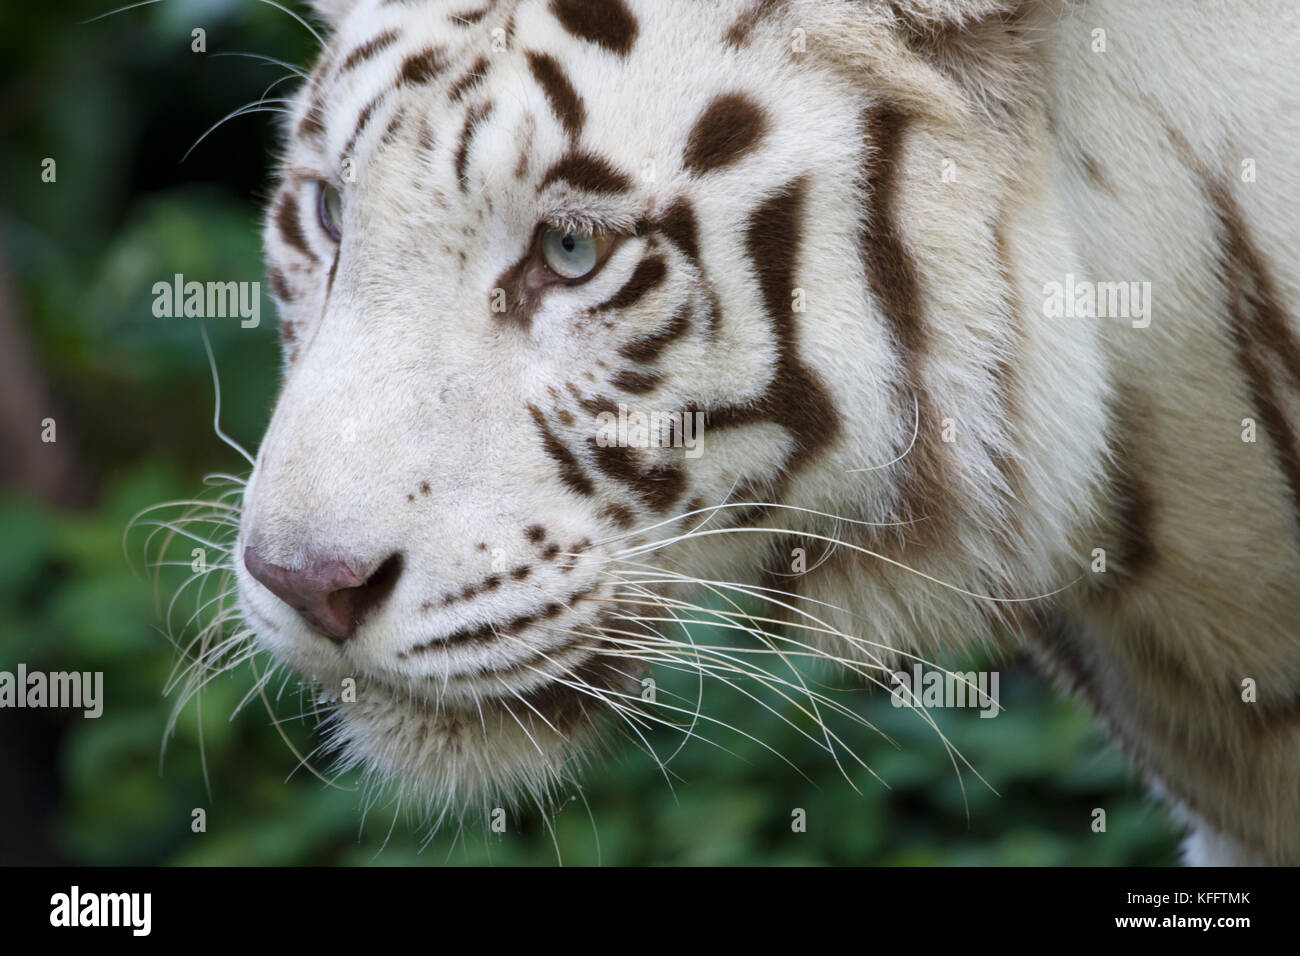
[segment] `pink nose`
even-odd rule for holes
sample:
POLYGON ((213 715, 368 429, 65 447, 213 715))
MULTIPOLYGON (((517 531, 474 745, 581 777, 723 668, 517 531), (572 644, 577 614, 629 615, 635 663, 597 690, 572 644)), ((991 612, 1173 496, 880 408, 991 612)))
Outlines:
POLYGON ((366 614, 381 604, 392 590, 401 572, 402 559, 400 554, 393 554, 368 578, 362 578, 341 560, 310 562, 302 570, 292 570, 267 562, 253 546, 244 549, 244 563, 249 573, 284 603, 295 610, 313 629, 341 643, 352 636, 366 614))

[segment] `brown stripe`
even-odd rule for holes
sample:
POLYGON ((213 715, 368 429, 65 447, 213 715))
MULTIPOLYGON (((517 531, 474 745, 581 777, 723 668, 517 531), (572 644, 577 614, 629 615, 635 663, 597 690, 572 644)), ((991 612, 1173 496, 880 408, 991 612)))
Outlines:
POLYGON ((279 329, 281 342, 290 360, 296 355, 297 332, 296 327, 294 323, 282 318, 279 323, 279 329))
POLYGON ((357 141, 372 117, 375 110, 386 94, 381 93, 363 107, 358 117, 354 131, 345 144, 343 148, 341 156, 345 158, 351 155, 357 141))
POLYGON ((704 301, 702 311, 703 325, 710 338, 716 335, 718 325, 721 319, 721 307, 716 290, 707 274, 700 254, 698 224, 691 203, 685 196, 680 196, 672 203, 656 225, 661 233, 681 251, 699 271, 704 285, 704 301))
POLYGON ((1277 465, 1289 490, 1294 519, 1300 532, 1300 442, 1287 416, 1268 356, 1288 378, 1292 394, 1300 385, 1300 347, 1290 331, 1289 322, 1276 285, 1251 236, 1230 189, 1216 181, 1206 186, 1221 228, 1219 254, 1225 285, 1230 324, 1239 364, 1246 375, 1253 406, 1272 440, 1277 465))
POLYGON ((624 391, 634 394, 643 394, 652 390, 659 384, 661 378, 657 374, 647 373, 631 370, 621 370, 609 379, 611 384, 624 391))
POLYGON ((1249 323, 1258 334, 1257 342, 1268 350, 1286 370, 1294 387, 1300 387, 1300 344, 1292 334, 1290 321, 1275 283, 1263 257, 1251 237, 1249 230, 1229 188, 1221 183, 1209 186, 1209 192, 1221 225, 1225 242, 1222 247, 1224 265, 1232 267, 1227 277, 1237 280, 1233 287, 1242 318, 1249 314, 1249 323))
POLYGON ((465 74, 460 77, 452 86, 449 91, 449 97, 452 102, 458 102, 469 92, 485 80, 489 64, 486 57, 479 57, 465 74))
POLYGON ((527 175, 531 165, 530 161, 536 128, 536 121, 534 116, 530 114, 523 120, 523 132, 516 137, 519 144, 519 151, 513 172, 514 178, 522 181, 527 175))
MULTIPOLYGON (((1219 257, 1237 360, 1246 377, 1250 399, 1273 444, 1275 459, 1290 494, 1294 520, 1300 529, 1300 444, 1278 397, 1271 371, 1261 351, 1267 351, 1288 375, 1292 389, 1300 388, 1300 348, 1290 330, 1290 323, 1274 281, 1263 258, 1251 238, 1243 216, 1230 189, 1197 154, 1187 137, 1162 116, 1167 135, 1184 164, 1200 179, 1220 224, 1219 257)), ((1148 104, 1159 115, 1161 109, 1148 99, 1148 104)))
POLYGON ((739 48, 747 45, 754 29, 762 20, 776 12, 783 4, 785 0, 758 0, 754 4, 732 23, 724 35, 724 40, 728 45, 739 48))
POLYGON ((764 109, 748 96, 736 92, 716 97, 697 120, 689 136, 683 159, 686 168, 700 175, 729 165, 757 146, 768 128, 764 109))
POLYGON ((493 4, 489 3, 482 8, 477 10, 472 10, 459 14, 453 15, 451 19, 459 24, 467 26, 477 24, 491 11, 493 4))
POLYGON ((789 339, 792 293, 802 230, 802 211, 805 188, 801 179, 765 201, 750 214, 746 231, 746 245, 768 315, 777 328, 778 339, 789 339))
POLYGON ((297 128, 297 136, 302 137, 318 137, 324 134, 325 130, 323 122, 323 115, 324 105, 322 100, 315 97, 309 106, 297 128))
MULTIPOLYGON (((1110 464, 1107 475, 1115 528, 1119 535, 1112 563, 1123 579, 1132 580, 1149 570, 1157 559, 1154 531, 1156 524, 1156 502, 1142 476, 1145 470, 1138 451, 1145 443, 1141 434, 1142 423, 1149 419, 1150 412, 1140 394, 1133 385, 1122 386, 1113 401, 1108 439, 1110 464)), ((1110 575, 1100 579, 1103 583, 1114 584, 1117 579, 1110 575)))
POLYGON ((576 188, 591 192, 604 193, 620 193, 630 191, 632 184, 627 176, 613 168, 607 161, 587 153, 572 153, 555 163, 547 172, 538 188, 539 192, 555 182, 566 182, 576 188))
POLYGON ((324 99, 323 88, 325 79, 333 65, 333 54, 328 52, 319 60, 308 81, 308 86, 312 93, 311 102, 297 130, 298 136, 319 136, 324 134, 325 130, 323 122, 324 110, 324 99))
POLYGON ((1121 464, 1113 485, 1118 507, 1117 516, 1119 526, 1124 535, 1120 552, 1117 556, 1120 572, 1131 578, 1136 578, 1152 566, 1157 556, 1152 537, 1152 512, 1154 501, 1146 485, 1129 460, 1121 464))
POLYGON ((626 55, 632 49, 638 30, 636 19, 622 0, 552 0, 550 9, 567 31, 583 40, 593 43, 620 55, 626 55))
POLYGON ((681 497, 686 487, 686 479, 682 470, 674 466, 654 466, 642 468, 633 450, 625 446, 613 445, 601 446, 595 438, 589 438, 588 442, 594 462, 604 474, 627 485, 639 494, 646 506, 659 513, 665 512, 681 497))
POLYGON ((319 261, 310 247, 305 237, 301 223, 299 205, 293 191, 284 191, 281 196, 275 218, 276 224, 281 236, 288 245, 313 262, 319 261))
POLYGON ((663 258, 658 255, 641 260, 627 281, 611 298, 594 308, 595 312, 626 309, 636 304, 646 295, 655 289, 665 278, 667 271, 663 258))
POLYGON ((666 328, 651 335, 636 339, 623 345, 619 350, 620 355, 632 361, 648 364, 657 360, 664 348, 687 331, 691 324, 693 309, 688 301, 677 309, 666 328))
POLYGON ((1018 628, 1020 635, 1029 639, 1033 648, 1039 651, 1036 656, 1060 682, 1067 692, 1077 696, 1090 705, 1096 713, 1104 718, 1111 712, 1107 705, 1106 684, 1097 668, 1093 666, 1089 649, 1096 642, 1061 612, 1040 605, 1026 604, 1018 628))
POLYGON ((403 62, 399 75, 401 83, 408 85, 420 85, 438 76, 446 70, 447 65, 441 48, 431 47, 417 53, 407 56, 403 62))
POLYGON ((529 325, 539 300, 538 296, 529 294, 522 281, 523 274, 534 261, 538 230, 535 230, 532 238, 526 247, 522 256, 498 277, 489 295, 489 309, 496 304, 491 300, 496 297, 499 290, 504 297, 505 310, 492 313, 506 320, 510 320, 524 327, 529 325))
POLYGON ((468 186, 467 169, 470 146, 477 126, 489 116, 492 110, 492 103, 476 104, 468 110, 455 155, 454 162, 456 177, 462 192, 466 191, 468 186))
POLYGON ((603 413, 618 414, 618 406, 613 400, 604 396, 586 397, 581 392, 573 383, 569 382, 566 387, 570 394, 575 398, 582 409, 593 415, 599 415, 603 413))
POLYGON ((431 153, 434 151, 435 143, 432 130, 427 116, 423 115, 420 118, 420 123, 417 135, 417 141, 421 149, 426 153, 431 153))
POLYGON ((573 452, 556 437, 550 429, 542 413, 535 406, 528 404, 528 409, 541 435, 545 451, 557 464, 561 480, 572 490, 579 494, 590 497, 595 493, 593 486, 573 452))
POLYGON ((806 182, 801 178, 761 204, 750 217, 746 232, 746 248, 757 277, 764 304, 775 333, 779 350, 776 366, 776 375, 765 401, 775 419, 789 431, 796 446, 786 466, 794 467, 827 444, 836 432, 838 419, 831 399, 818 379, 798 358, 798 347, 792 302, 804 229, 806 182))
POLYGON ((586 118, 586 111, 582 100, 568 79, 558 61, 550 55, 530 51, 527 55, 529 65, 535 79, 546 95, 553 111, 566 130, 572 143, 576 144, 581 134, 586 118))
POLYGON ((286 277, 282 271, 274 266, 268 266, 268 278, 272 291, 276 298, 285 303, 292 302, 295 297, 286 277))
POLYGON ((686 197, 682 196, 675 200, 660 219, 658 226, 661 232, 694 264, 698 265, 700 261, 698 238, 698 226, 692 205, 686 197))
POLYGON ((1003 422, 1006 448, 992 451, 994 462, 1002 476, 1006 488, 1008 516, 1013 524, 1012 531, 1018 532, 1020 528, 1016 515, 1025 479, 1023 465, 1011 452, 1019 448, 1018 433, 1021 429, 1020 386, 1017 370, 1025 342, 1025 335, 1020 297, 1016 283, 1016 270, 1008 228, 1003 220, 993 226, 994 244, 1003 291, 1003 310, 1008 327, 1006 339, 992 369, 995 393, 1003 422))
POLYGON ((1080 166, 1091 185, 1095 188, 1112 196, 1117 196, 1117 190, 1096 158, 1086 150, 1080 149, 1078 155, 1080 166))
POLYGON ((918 419, 916 439, 910 451, 898 464, 903 473, 900 483, 901 518, 919 522, 911 527, 925 531, 928 543, 936 543, 944 526, 940 518, 951 495, 937 434, 938 420, 922 381, 921 368, 928 337, 924 321, 919 282, 915 267, 897 232, 894 209, 906 120, 901 112, 888 106, 872 108, 864 115, 864 143, 867 153, 863 171, 863 184, 868 193, 861 231, 860 253, 871 289, 899 346, 904 394, 900 396, 900 405, 910 411, 914 399, 918 419))
POLYGON ((602 518, 608 520, 623 529, 632 527, 635 522, 635 514, 625 506, 620 504, 611 504, 603 508, 600 513, 602 518))
MULTIPOLYGON (((775 337, 777 350, 772 379, 764 393, 752 402, 701 409, 686 407, 679 414, 704 413, 708 429, 741 427, 767 421, 778 424, 789 433, 793 446, 769 479, 761 482, 747 476, 741 498, 746 494, 776 495, 791 474, 829 446, 841 429, 832 398, 820 380, 801 360, 792 304, 805 221, 806 180, 796 179, 758 205, 748 218, 744 235, 746 252, 757 279, 761 298, 775 337)), ((762 517, 766 509, 756 508, 740 512, 735 519, 747 524, 762 517)))
POLYGON ((404 122, 405 116, 405 108, 399 108, 398 110, 390 120, 381 139, 381 144, 385 146, 391 145, 396 139, 404 122))
MULTIPOLYGON (((512 635, 558 615, 564 606, 556 601, 533 612, 523 614, 498 624, 489 623, 464 629, 413 647, 397 654, 399 659, 405 659, 411 655, 437 648, 470 645, 486 646, 497 642, 499 637, 512 635)), ((594 586, 571 594, 563 603, 568 605, 581 600, 594 592, 594 586)), ((421 608, 426 611, 434 607, 431 602, 421 608)))
POLYGON ((390 30, 379 34, 351 52, 343 62, 339 73, 348 71, 385 50, 397 41, 400 36, 400 31, 390 30))

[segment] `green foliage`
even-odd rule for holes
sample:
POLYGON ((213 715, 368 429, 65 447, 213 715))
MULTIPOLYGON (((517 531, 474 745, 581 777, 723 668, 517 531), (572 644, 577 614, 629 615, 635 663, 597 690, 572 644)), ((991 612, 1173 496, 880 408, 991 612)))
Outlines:
MULTIPOLYGON (((193 278, 260 279, 257 200, 271 141, 265 116, 232 120, 181 167, 175 162, 207 125, 259 93, 278 73, 254 61, 191 54, 190 29, 205 25, 210 50, 250 50, 301 61, 312 44, 301 28, 266 4, 168 1, 82 27, 75 22, 109 9, 108 3, 9 4, 0 23, 0 51, 15 70, 4 101, 22 107, 5 118, 3 254, 19 288, 30 334, 60 410, 60 440, 72 446, 94 502, 90 508, 56 509, 13 491, 0 498, 0 669, 103 670, 106 704, 98 721, 69 715, 42 754, 59 792, 48 821, 51 843, 68 860, 96 864, 512 864, 521 863, 854 864, 1162 864, 1174 861, 1175 831, 1081 710, 1017 668, 1003 672, 1003 714, 990 721, 973 712, 936 711, 937 726, 974 769, 957 762, 934 729, 883 694, 849 688, 834 695, 880 730, 878 735, 842 720, 833 725, 885 784, 840 750, 838 765, 798 710, 769 696, 775 714, 739 693, 707 689, 700 732, 717 742, 688 741, 667 769, 616 734, 584 776, 582 794, 563 794, 555 813, 511 813, 506 834, 491 834, 478 819, 429 833, 382 795, 367 812, 354 775, 328 786, 301 766, 278 730, 304 755, 319 743, 294 683, 272 682, 267 701, 248 695, 256 676, 248 665, 215 679, 165 735, 175 698, 162 695, 179 657, 167 641, 167 602, 188 577, 191 542, 174 541, 156 589, 144 566, 147 525, 122 538, 131 516, 157 502, 195 497, 207 471, 243 473, 247 465, 211 431, 212 387, 195 320, 154 318, 151 286, 179 272, 193 278), (58 184, 39 182, 40 159, 58 158, 58 184), (1107 810, 1107 833, 1090 831, 1092 808, 1107 810), (206 810, 206 833, 190 830, 194 808, 206 810), (806 833, 790 828, 795 809, 806 811, 806 833)), ((278 364, 271 304, 265 301, 261 328, 245 330, 235 320, 205 320, 223 379, 223 424, 237 440, 255 446, 273 399, 278 364)), ((173 637, 193 638, 197 583, 191 583, 173 608, 173 637)), ((661 728, 647 739, 664 758, 678 750, 680 734, 661 728)), ((664 690, 693 700, 693 682, 664 674, 664 690)), ((817 673, 825 685, 850 685, 844 674, 817 673)))

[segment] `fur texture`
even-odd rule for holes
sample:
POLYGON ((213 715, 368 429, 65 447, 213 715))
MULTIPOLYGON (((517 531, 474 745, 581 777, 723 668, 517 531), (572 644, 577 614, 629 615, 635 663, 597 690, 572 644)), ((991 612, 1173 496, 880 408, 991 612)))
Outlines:
POLYGON ((457 803, 503 788, 541 788, 567 774, 602 718, 627 721, 648 643, 619 602, 668 592, 664 580, 750 582, 776 570, 787 604, 816 615, 826 653, 885 671, 888 654, 1020 637, 1097 709, 1114 736, 1194 825, 1194 862, 1300 862, 1300 608, 1297 293, 1297 15, 1289 3, 792 0, 410 0, 331 0, 331 42, 297 99, 265 242, 285 334, 285 384, 246 493, 240 541, 283 569, 339 560, 364 579, 398 554, 401 577, 347 642, 326 640, 239 567, 240 606, 263 647, 326 690, 355 677, 358 700, 338 703, 338 734, 356 760, 457 803), (587 282, 530 287, 530 247, 545 224, 617 237, 607 260, 587 282), (704 453, 600 445, 599 417, 619 408, 705 414, 704 453), (1151 319, 1052 315, 1045 290, 1066 282, 1151 282, 1151 319), (317 216, 321 182, 342 196, 338 240, 317 216), (806 574, 787 573, 792 546, 818 553, 806 574))

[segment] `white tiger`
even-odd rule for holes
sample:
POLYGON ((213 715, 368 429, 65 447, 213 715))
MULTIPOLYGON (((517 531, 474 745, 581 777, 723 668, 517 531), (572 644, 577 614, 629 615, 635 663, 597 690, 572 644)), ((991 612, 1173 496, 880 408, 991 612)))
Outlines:
POLYGON ((352 677, 357 695, 337 700, 337 737, 354 760, 453 804, 569 778, 597 726, 641 713, 638 682, 647 663, 691 661, 690 650, 637 618, 670 616, 697 581, 757 600, 863 677, 884 684, 892 654, 1012 638, 1036 648, 1190 823, 1189 861, 1300 863, 1300 347, 1290 303, 1297 301, 1297 8, 1290 2, 971 0, 332 0, 317 3, 332 36, 295 102, 264 238, 285 341, 284 386, 245 493, 236 560, 239 607, 261 647, 333 696, 352 677), (620 411, 703 419, 702 445, 599 440, 620 411), (802 575, 785 567, 795 547, 819 552, 802 575))

